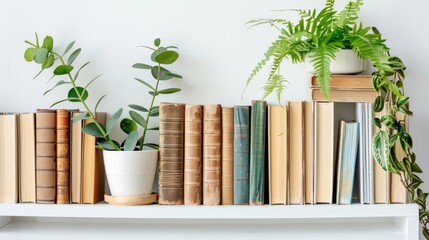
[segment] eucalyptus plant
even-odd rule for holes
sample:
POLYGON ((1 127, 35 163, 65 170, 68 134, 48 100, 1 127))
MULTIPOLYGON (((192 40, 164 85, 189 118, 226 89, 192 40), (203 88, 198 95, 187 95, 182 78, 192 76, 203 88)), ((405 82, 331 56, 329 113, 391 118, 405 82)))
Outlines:
POLYGON ((173 73, 162 67, 162 65, 172 64, 177 60, 179 56, 177 52, 170 50, 176 46, 164 47, 160 46, 160 39, 155 39, 154 43, 155 47, 145 47, 152 50, 151 58, 154 62, 154 66, 140 63, 132 65, 136 68, 150 69, 155 81, 154 86, 142 80, 136 79, 151 89, 149 93, 152 97, 149 109, 138 105, 131 105, 129 107, 147 114, 146 118, 136 111, 131 110, 129 113, 131 118, 124 118, 120 123, 120 127, 127 135, 126 139, 120 144, 109 136, 114 125, 118 122, 123 112, 122 108, 115 112, 105 125, 96 119, 96 113, 100 104, 106 95, 99 98, 92 110, 87 103, 89 95, 89 88, 92 83, 102 75, 98 75, 83 85, 83 82, 78 82, 79 73, 90 63, 88 62, 80 66, 77 70, 73 64, 81 52, 81 48, 74 49, 75 41, 71 42, 62 53, 54 50, 54 39, 50 36, 46 36, 41 44, 36 32, 36 38, 34 43, 27 40, 24 42, 30 45, 26 50, 24 54, 25 61, 34 62, 41 65, 41 71, 33 78, 37 78, 43 71, 54 68, 53 75, 49 80, 56 79, 54 86, 47 90, 43 95, 47 94, 58 87, 64 85, 70 86, 67 97, 52 104, 51 108, 63 102, 80 102, 84 109, 84 112, 73 118, 73 122, 89 119, 91 121, 82 128, 82 131, 97 138, 97 148, 108 150, 123 151, 142 150, 144 146, 157 149, 158 145, 154 143, 148 143, 144 142, 147 131, 157 131, 158 127, 149 128, 149 121, 150 117, 158 116, 159 107, 154 105, 155 101, 155 97, 161 94, 171 94, 181 90, 177 88, 171 88, 159 90, 159 86, 160 80, 167 80, 173 78, 183 78, 179 75, 173 73), (143 128, 142 135, 139 134, 137 124, 143 128))
POLYGON ((301 18, 296 24, 284 19, 259 19, 248 22, 254 26, 264 24, 268 24, 276 28, 280 33, 277 40, 273 42, 265 53, 264 57, 252 71, 246 83, 246 88, 256 74, 272 59, 272 63, 269 75, 264 88, 264 98, 275 91, 278 101, 285 88, 285 79, 280 73, 280 66, 283 60, 289 59, 294 63, 303 62, 306 56, 310 57, 316 72, 318 82, 326 99, 329 100, 330 83, 331 79, 330 64, 331 60, 335 59, 335 54, 342 48, 352 49, 358 56, 371 62, 376 69, 372 77, 373 88, 378 93, 373 105, 374 112, 381 112, 385 107, 387 114, 379 118, 373 118, 373 124, 379 129, 373 137, 373 155, 375 160, 384 170, 400 176, 402 182, 409 194, 409 202, 419 204, 419 218, 425 238, 429 239, 428 225, 429 221, 429 212, 426 208, 428 194, 418 187, 423 183, 418 174, 423 172, 416 161, 416 156, 412 149, 413 145, 412 138, 403 120, 395 118, 398 112, 409 116, 413 114, 409 109, 409 97, 405 95, 404 89, 405 73, 405 66, 399 57, 391 56, 383 38, 375 27, 363 27, 361 23, 357 23, 358 13, 363 3, 363 0, 350 1, 340 12, 334 9, 335 0, 326 0, 326 6, 319 12, 315 10, 304 10, 296 9, 290 10, 298 13, 301 18), (403 151, 405 157, 397 159, 397 151, 403 151), (401 148, 395 150, 395 143, 399 143, 401 148))

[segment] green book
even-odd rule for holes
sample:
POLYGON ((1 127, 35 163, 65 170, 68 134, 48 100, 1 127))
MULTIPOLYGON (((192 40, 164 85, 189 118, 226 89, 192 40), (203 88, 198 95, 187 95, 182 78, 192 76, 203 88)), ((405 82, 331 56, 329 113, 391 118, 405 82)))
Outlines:
POLYGON ((264 193, 265 165, 265 153, 266 131, 266 101, 254 100, 256 101, 252 101, 251 122, 251 129, 250 152, 250 196, 249 201, 251 205, 260 205, 264 204, 264 199, 265 191, 264 193))
POLYGON ((250 143, 250 106, 235 106, 234 109, 234 188, 234 205, 245 205, 249 204, 249 179, 250 143))

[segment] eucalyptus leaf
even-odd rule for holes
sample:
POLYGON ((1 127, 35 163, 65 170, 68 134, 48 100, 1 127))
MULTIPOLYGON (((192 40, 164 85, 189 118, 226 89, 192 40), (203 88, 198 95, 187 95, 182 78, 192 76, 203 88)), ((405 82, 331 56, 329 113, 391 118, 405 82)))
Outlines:
POLYGON ((167 51, 167 49, 163 47, 159 47, 159 49, 158 50, 154 50, 154 51, 151 55, 151 59, 153 62, 157 62, 156 59, 157 56, 162 53, 166 51, 167 51))
POLYGON ((73 47, 75 43, 75 41, 73 41, 70 43, 69 44, 66 48, 63 54, 61 55, 63 56, 67 54, 73 47))
POLYGON ((69 65, 60 65, 56 67, 53 73, 56 75, 64 75, 68 74, 73 70, 73 66, 69 65))
POLYGON ((135 110, 143 112, 148 112, 148 110, 144 107, 139 105, 133 104, 128 105, 129 107, 135 110))
POLYGON ((136 123, 144 128, 146 128, 146 123, 144 118, 137 112, 130 110, 129 113, 130 116, 136 123))
POLYGON ((181 91, 181 89, 177 88, 167 88, 169 89, 158 90, 158 93, 161 94, 171 94, 181 91))
POLYGON ((159 145, 154 143, 144 143, 143 146, 144 146, 155 149, 159 149, 159 145))
POLYGON ((120 109, 116 111, 108 121, 106 127, 106 134, 110 134, 111 131, 113 127, 119 119, 122 114, 123 110, 121 107, 120 109))
POLYGON ((154 91, 155 91, 155 88, 150 85, 150 84, 145 81, 138 78, 135 78, 135 80, 136 80, 149 88, 154 91))
POLYGON ((171 76, 171 72, 166 69, 162 67, 159 67, 159 70, 158 67, 159 66, 154 66, 151 71, 152 76, 156 79, 158 79, 158 75, 159 75, 159 80, 169 80, 173 78, 175 76, 171 76), (158 71, 159 71, 160 74, 158 74, 158 71))
POLYGON ((67 64, 70 65, 72 64, 79 55, 81 51, 81 48, 79 48, 75 50, 69 57, 67 61, 67 64))
POLYGON ((66 84, 71 84, 70 82, 66 82, 66 81, 61 80, 59 81, 51 88, 45 92, 44 92, 43 96, 50 92, 58 86, 66 84))
POLYGON ((147 64, 139 63, 134 64, 132 67, 138 69, 152 69, 152 66, 151 66, 147 64))
POLYGON ((154 41, 154 45, 157 47, 159 47, 159 46, 161 42, 160 38, 156 38, 154 41))
POLYGON ((149 91, 148 93, 154 97, 158 96, 159 94, 158 93, 153 91, 149 91))
POLYGON ((121 130, 127 134, 135 130, 137 130, 137 124, 132 120, 128 118, 125 118, 121 120, 120 125, 121 130))
POLYGON ((102 147, 104 148, 102 149, 111 150, 116 150, 116 148, 111 144, 114 144, 117 148, 121 148, 120 147, 119 143, 113 140, 109 141, 108 141, 104 139, 97 139, 97 144, 98 144, 102 147))
POLYGON ((42 69, 46 69, 49 68, 54 64, 55 60, 55 59, 54 55, 50 54, 43 63, 42 65, 42 69))
POLYGON ((156 62, 160 64, 171 64, 175 62, 178 59, 179 55, 178 53, 174 51, 169 50, 164 52, 163 52, 159 54, 155 57, 156 62))
POLYGON ((43 41, 42 48, 46 48, 48 51, 52 51, 54 42, 53 43, 53 38, 50 36, 46 36, 43 41))
POLYGON ((136 130, 130 132, 124 143, 124 150, 127 151, 133 151, 135 148, 139 138, 138 133, 136 130))
POLYGON ((38 51, 37 48, 30 47, 29 49, 28 47, 24 54, 24 57, 27 62, 30 62, 34 60, 35 56, 38 51))
POLYGON ((49 52, 48 53, 48 49, 44 48, 39 48, 36 53, 34 59, 35 62, 41 64, 45 61, 47 57, 49 52))
POLYGON ((74 100, 68 100, 71 102, 80 102, 81 100, 84 101, 88 98, 89 94, 88 91, 81 87, 76 87, 76 90, 75 88, 71 88, 68 93, 68 98, 74 100))
POLYGON ((84 119, 88 119, 90 117, 88 113, 87 112, 83 112, 77 116, 73 117, 72 120, 73 123, 76 123, 84 119))
POLYGON ((73 81, 76 81, 78 77, 81 70, 91 62, 86 62, 88 63, 83 64, 78 70, 75 75, 73 79, 75 80, 73 81))
POLYGON ((82 128, 82 132, 83 132, 92 136, 97 137, 104 137, 103 133, 100 130, 95 122, 91 122, 87 124, 82 128))
POLYGON ((50 108, 51 108, 63 102, 68 101, 72 102, 75 101, 79 101, 79 99, 75 98, 65 98, 67 99, 63 99, 56 102, 51 105, 50 108))
POLYGON ((101 102, 107 95, 102 95, 104 96, 100 97, 95 106, 94 111, 95 112, 97 112, 98 108, 98 107, 101 102))
POLYGON ((93 82, 101 76, 101 74, 100 74, 95 77, 89 82, 87 84, 84 89, 86 90, 93 82))

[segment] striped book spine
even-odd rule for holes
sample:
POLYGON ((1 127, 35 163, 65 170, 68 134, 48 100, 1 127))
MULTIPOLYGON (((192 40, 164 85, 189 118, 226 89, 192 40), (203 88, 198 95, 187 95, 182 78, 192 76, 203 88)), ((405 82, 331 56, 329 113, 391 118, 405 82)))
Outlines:
POLYGON ((70 138, 69 129, 70 115, 68 110, 64 109, 58 109, 57 112, 56 127, 57 135, 56 152, 57 160, 56 158, 57 170, 57 204, 66 204, 70 203, 70 188, 69 178, 70 180, 69 155, 70 157, 69 144, 70 138))
POLYGON ((265 193, 264 189, 265 169, 265 152, 266 130, 266 102, 258 100, 252 102, 251 122, 250 163, 250 197, 249 201, 251 205, 260 205, 264 204, 264 197, 265 193))
POLYGON ((249 204, 249 166, 250 154, 249 150, 250 140, 250 106, 235 106, 234 109, 234 189, 234 205, 245 205, 249 204))

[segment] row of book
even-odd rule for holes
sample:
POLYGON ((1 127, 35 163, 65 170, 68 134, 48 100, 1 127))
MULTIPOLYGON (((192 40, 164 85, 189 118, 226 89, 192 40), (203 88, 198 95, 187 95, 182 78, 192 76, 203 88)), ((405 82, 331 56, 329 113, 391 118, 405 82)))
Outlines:
MULTIPOLYGON (((160 126, 159 204, 214 205, 308 204, 349 204, 353 202, 365 204, 384 203, 406 203, 407 193, 398 176, 384 171, 372 158, 372 135, 374 130, 371 122, 373 114, 370 103, 298 102, 291 102, 283 106, 267 106, 265 101, 253 101, 251 106, 222 107, 221 105, 195 105, 172 103, 161 103, 159 120, 160 126)), ((405 115, 397 116, 407 122, 405 115)))
MULTIPOLYGON (((81 130, 87 120, 82 120, 72 124, 71 118, 80 114, 78 111, 62 109, 54 110, 41 109, 34 113, 6 113, 0 114, 0 202, 15 203, 56 203, 60 204, 77 203, 88 203, 92 204, 104 200, 104 171, 101 153, 95 147, 96 139, 90 135, 82 134, 81 130)), ((103 122, 106 118, 106 113, 97 113, 97 118, 103 122)))

